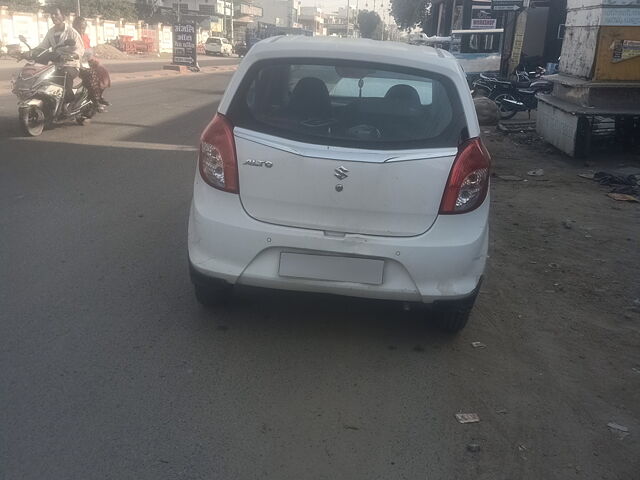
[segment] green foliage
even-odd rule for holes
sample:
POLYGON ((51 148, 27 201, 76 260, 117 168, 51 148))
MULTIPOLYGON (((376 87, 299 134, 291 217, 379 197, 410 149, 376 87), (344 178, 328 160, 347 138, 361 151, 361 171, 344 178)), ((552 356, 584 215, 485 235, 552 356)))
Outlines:
POLYGON ((8 6, 9 11, 30 12, 36 12, 41 6, 38 0, 5 0, 0 2, 3 6, 4 5, 8 6))
POLYGON ((366 38, 379 38, 379 34, 375 35, 380 30, 382 23, 380 16, 374 11, 361 10, 358 14, 357 20, 360 33, 361 37, 366 38))
MULTIPOLYGON (((125 0, 80 0, 81 15, 86 18, 94 17, 99 15, 107 19, 116 20, 122 18, 126 20, 137 20, 138 14, 135 3, 125 0)), ((53 6, 58 6, 63 9, 67 14, 76 12, 78 0, 56 0, 49 3, 53 6)))
POLYGON ((431 0, 391 0, 391 11, 393 16, 400 27, 404 29, 409 29, 414 27, 417 25, 423 25, 427 17, 427 10, 431 4, 431 0))

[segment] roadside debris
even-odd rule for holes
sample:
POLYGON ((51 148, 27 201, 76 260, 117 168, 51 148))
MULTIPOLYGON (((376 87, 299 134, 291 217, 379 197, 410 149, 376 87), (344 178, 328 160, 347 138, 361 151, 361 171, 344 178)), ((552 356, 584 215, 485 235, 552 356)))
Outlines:
POLYGON ((607 196, 617 201, 639 202, 638 198, 628 194, 618 193, 608 193, 607 196))
POLYGON ((479 444, 475 443, 469 443, 466 448, 467 448, 468 451, 474 453, 479 452, 481 448, 479 444))
POLYGON ((542 168, 538 168, 538 169, 531 170, 527 172, 527 175, 532 176, 542 176, 544 175, 544 171, 542 168))
POLYGON ((573 220, 567 219, 562 221, 562 225, 567 229, 572 229, 573 227, 573 225, 572 224, 576 222, 573 220))
POLYGON ((458 422, 462 424, 472 423, 476 423, 480 422, 479 416, 475 413, 456 413, 455 416, 458 422))
POLYGON ((497 175, 497 179, 498 178, 505 181, 520 181, 524 180, 520 177, 515 175, 497 175))
POLYGON ((612 433, 616 434, 617 435, 619 439, 623 439, 627 436, 629 435, 629 429, 626 427, 622 425, 618 424, 614 422, 611 422, 607 424, 607 425, 612 433))
POLYGON ((486 346, 484 343, 477 341, 473 341, 475 342, 471 342, 472 347, 475 348, 486 348, 486 346))
POLYGON ((596 181, 601 185, 612 187, 608 194, 609 197, 619 201, 623 201, 640 202, 640 168, 634 167, 624 167, 617 169, 598 171, 592 175, 588 173, 580 174, 578 176, 596 181))
POLYGON ((501 408, 503 409, 500 409, 496 410, 496 413, 499 414, 503 414, 503 415, 508 413, 507 409, 501 408))
POLYGON ((594 180, 594 175, 596 175, 592 172, 588 173, 584 173, 578 174, 579 177, 584 178, 590 180, 594 180))
MULTIPOLYGON (((535 132, 536 128, 536 120, 524 120, 520 121, 516 120, 512 120, 510 121, 500 121, 498 124, 498 129, 503 132, 508 133, 518 133, 535 132)), ((531 143, 532 139, 527 138, 531 143)))

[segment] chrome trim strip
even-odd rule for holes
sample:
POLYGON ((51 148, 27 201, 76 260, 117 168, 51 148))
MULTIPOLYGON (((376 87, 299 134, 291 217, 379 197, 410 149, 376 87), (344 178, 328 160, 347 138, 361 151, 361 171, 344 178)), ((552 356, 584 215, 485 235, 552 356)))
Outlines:
POLYGON ((306 158, 320 158, 332 160, 357 161, 372 163, 397 162, 456 156, 458 152, 457 148, 437 148, 418 150, 373 150, 306 144, 261 133, 242 128, 236 127, 233 136, 252 142, 306 158))

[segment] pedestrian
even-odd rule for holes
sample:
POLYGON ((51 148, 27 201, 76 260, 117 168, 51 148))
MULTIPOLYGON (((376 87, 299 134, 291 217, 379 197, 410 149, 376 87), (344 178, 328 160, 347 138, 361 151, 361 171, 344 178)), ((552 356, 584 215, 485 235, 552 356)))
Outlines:
POLYGON ((93 54, 89 37, 86 33, 87 23, 84 18, 79 16, 74 19, 73 25, 74 29, 78 32, 82 39, 85 48, 85 52, 83 64, 87 64, 88 68, 82 69, 80 74, 89 93, 90 98, 100 106, 109 106, 110 104, 103 96, 104 90, 110 86, 110 77, 107 70, 98 60, 93 54))

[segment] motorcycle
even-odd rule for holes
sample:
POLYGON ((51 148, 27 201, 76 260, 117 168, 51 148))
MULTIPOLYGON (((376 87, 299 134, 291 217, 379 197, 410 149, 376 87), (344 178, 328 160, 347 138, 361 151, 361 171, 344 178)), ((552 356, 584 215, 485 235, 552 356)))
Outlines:
POLYGON ((46 127, 63 120, 74 119, 78 124, 82 125, 97 112, 97 107, 89 97, 88 92, 82 84, 74 85, 67 85, 67 77, 64 71, 60 71, 58 67, 68 61, 77 59, 77 55, 58 52, 57 49, 64 46, 74 46, 75 42, 71 39, 52 49, 41 52, 35 55, 24 37, 20 35, 20 39, 29 49, 28 54, 18 54, 13 56, 19 61, 25 59, 29 60, 12 83, 12 91, 18 98, 18 109, 20 124, 24 133, 30 136, 39 136, 46 127), (65 102, 65 93, 69 87, 73 96, 71 102, 65 102))
POLYGON ((522 71, 516 70, 514 74, 516 78, 515 81, 503 80, 494 76, 489 76, 481 73, 477 79, 472 82, 472 91, 474 97, 483 96, 491 98, 503 91, 507 91, 513 88, 528 88, 532 82, 543 81, 541 78, 545 73, 545 69, 541 67, 537 67, 535 71, 522 71))
POLYGON ((550 94, 553 89, 553 83, 545 79, 542 79, 531 82, 527 88, 513 88, 509 90, 502 91, 495 95, 492 99, 497 105, 501 119, 509 119, 513 117, 520 111, 526 111, 530 114, 531 110, 537 109, 538 99, 537 94, 550 94))
POLYGON ((516 72, 516 81, 507 81, 481 74, 479 78, 473 83, 473 88, 474 96, 483 95, 494 101, 498 107, 500 118, 504 120, 512 118, 518 111, 530 111, 537 108, 537 99, 536 95, 539 93, 549 94, 553 89, 553 83, 543 77, 545 70, 540 67, 534 72, 516 72))

